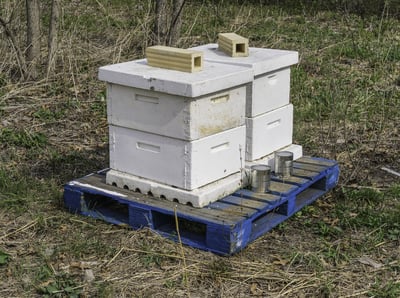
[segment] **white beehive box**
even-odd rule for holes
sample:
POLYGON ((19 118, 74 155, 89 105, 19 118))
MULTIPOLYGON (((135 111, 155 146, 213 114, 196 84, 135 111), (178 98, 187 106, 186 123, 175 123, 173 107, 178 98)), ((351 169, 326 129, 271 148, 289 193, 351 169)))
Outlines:
POLYGON ((168 94, 154 91, 124 86, 116 84, 107 83, 107 117, 110 124, 116 125, 185 140, 194 140, 232 128, 245 125, 245 109, 246 87, 242 85, 211 94, 194 98, 168 94))
POLYGON ((295 160, 303 156, 303 153, 302 146, 297 144, 291 144, 285 147, 281 148, 280 148, 272 153, 259 159, 251 161, 246 161, 246 165, 245 167, 249 177, 250 173, 249 173, 251 170, 251 166, 256 165, 262 164, 267 165, 271 167, 271 169, 274 169, 275 163, 275 152, 280 151, 287 151, 293 153, 293 159, 295 160))
POLYGON ((253 76, 250 68, 234 65, 222 65, 218 63, 205 62, 201 72, 189 73, 148 66, 146 59, 133 61, 106 66, 99 69, 99 79, 108 82, 108 120, 110 124, 116 125, 186 140, 193 140, 245 124, 244 123, 245 89, 244 85, 252 81, 253 76))
POLYGON ((293 104, 288 104, 288 105, 252 118, 246 118, 246 161, 254 161, 272 153, 277 150, 289 145, 292 143, 293 125, 293 104))
POLYGON ((257 48, 250 47, 248 57, 231 57, 219 50, 217 44, 208 44, 192 48, 196 50, 203 51, 205 61, 219 62, 220 63, 245 66, 250 67, 254 73, 254 80, 247 92, 246 113, 246 117, 254 117, 265 113, 288 104, 290 95, 290 66, 298 63, 298 52, 293 51, 257 48))
POLYGON ((110 125, 110 167, 115 170, 152 180, 172 186, 187 190, 192 190, 235 173, 240 172, 244 158, 245 139, 246 130, 245 126, 235 128, 193 141, 181 140, 122 127, 110 125))

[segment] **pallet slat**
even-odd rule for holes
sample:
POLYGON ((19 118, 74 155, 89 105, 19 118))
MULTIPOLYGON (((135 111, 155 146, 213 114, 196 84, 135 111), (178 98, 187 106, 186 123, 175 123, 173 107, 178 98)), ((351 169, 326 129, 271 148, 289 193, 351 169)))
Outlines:
POLYGON ((201 209, 172 202, 127 190, 121 189, 105 184, 105 170, 72 181, 64 186, 64 201, 66 208, 75 213, 103 220, 112 224, 127 225, 135 229, 147 227, 168 238, 177 241, 177 236, 175 223, 178 218, 180 236, 183 243, 190 246, 223 255, 230 255, 243 249, 251 242, 263 235, 304 207, 310 204, 330 190, 337 184, 339 175, 339 167, 335 161, 318 158, 303 157, 295 161, 294 176, 284 180, 274 176, 271 185, 271 192, 263 194, 255 193, 247 189, 242 189, 201 209))

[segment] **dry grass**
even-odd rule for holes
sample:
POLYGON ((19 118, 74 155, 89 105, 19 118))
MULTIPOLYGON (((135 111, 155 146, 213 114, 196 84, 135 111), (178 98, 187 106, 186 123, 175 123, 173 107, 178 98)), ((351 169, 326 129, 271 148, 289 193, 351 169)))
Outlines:
MULTIPOLYGON (((295 141, 303 146, 306 154, 337 159, 341 167, 341 181, 337 189, 250 245, 243 251, 231 257, 222 257, 171 242, 147 229, 136 231, 69 214, 62 207, 62 185, 68 181, 108 166, 108 150, 105 85, 96 79, 99 66, 143 57, 143 50, 151 40, 151 1, 114 1, 70 1, 64 8, 56 71, 52 75, 37 82, 20 82, 14 54, 6 42, 0 42, 0 274, 0 296, 19 297, 49 296, 116 297, 250 297, 397 297, 400 293, 400 245, 398 221, 400 193, 398 177, 382 170, 383 166, 400 172, 399 98, 400 56, 398 45, 400 23, 384 13, 362 20, 357 15, 326 11, 286 13, 285 7, 229 4, 194 3, 187 12, 180 46, 186 47, 215 41, 216 33, 235 30, 250 38, 251 45, 298 50, 301 58, 299 66, 293 69, 292 100, 296 108, 295 141)), ((12 10, 16 11, 10 24, 23 45, 23 13, 21 1, 6 1, 0 13, 8 19, 12 10)))

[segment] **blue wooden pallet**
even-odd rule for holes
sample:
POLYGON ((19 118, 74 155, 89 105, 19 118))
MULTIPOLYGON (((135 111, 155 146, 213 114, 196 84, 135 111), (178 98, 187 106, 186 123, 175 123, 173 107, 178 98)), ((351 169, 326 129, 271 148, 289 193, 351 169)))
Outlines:
POLYGON ((135 229, 148 227, 162 235, 173 240, 178 241, 176 225, 177 220, 182 243, 193 247, 223 255, 231 255, 241 250, 250 243, 290 217, 305 206, 310 204, 337 185, 339 174, 339 167, 336 161, 312 157, 302 157, 294 162, 293 176, 284 180, 273 176, 271 182, 270 193, 258 194, 246 189, 242 189, 203 208, 197 208, 172 202, 108 185, 104 182, 107 169, 70 182, 64 186, 64 202, 66 207, 71 212, 100 219, 110 223, 129 226, 135 229))

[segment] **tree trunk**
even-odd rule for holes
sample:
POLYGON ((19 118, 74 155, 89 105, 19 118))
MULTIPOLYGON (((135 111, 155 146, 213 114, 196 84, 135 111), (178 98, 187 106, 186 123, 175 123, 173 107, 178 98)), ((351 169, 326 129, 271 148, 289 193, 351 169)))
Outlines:
POLYGON ((186 0, 174 0, 173 3, 173 10, 171 23, 169 28, 167 44, 172 46, 176 45, 179 39, 181 30, 182 22, 182 12, 185 1, 186 0))
POLYGON ((48 49, 47 70, 47 77, 49 76, 50 72, 54 69, 55 61, 55 57, 57 46, 57 42, 58 22, 60 10, 60 0, 53 0, 52 3, 51 17, 49 30, 48 41, 48 49))
POLYGON ((153 44, 157 44, 173 46, 177 44, 178 40, 179 40, 182 22, 182 10, 186 0, 157 0, 155 8, 155 16, 154 29, 153 31, 154 35, 153 44))
POLYGON ((26 59, 29 64, 30 72, 30 76, 35 80, 38 76, 38 68, 40 60, 40 5, 39 0, 26 0, 27 25, 27 46, 26 59))
POLYGON ((167 32, 167 0, 158 0, 156 1, 155 12, 155 18, 154 31, 153 29, 154 35, 153 44, 158 44, 164 45, 165 43, 166 36, 167 32))
POLYGON ((18 64, 19 69, 20 71, 21 79, 24 80, 27 72, 26 67, 26 63, 22 52, 18 46, 15 38, 12 32, 9 28, 7 24, 9 23, 4 20, 4 19, 0 17, 0 23, 4 30, 5 34, 9 41, 12 49, 14 50, 18 64))

